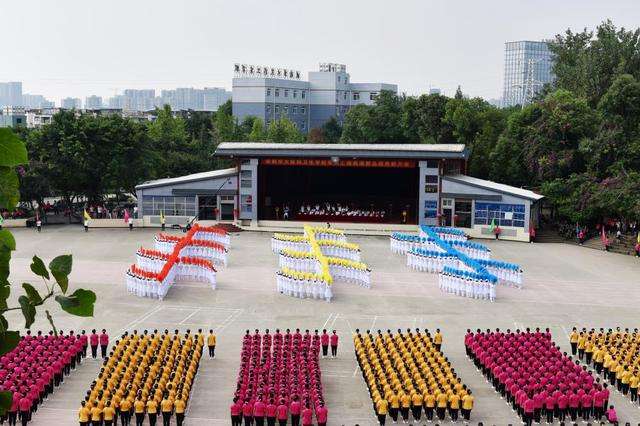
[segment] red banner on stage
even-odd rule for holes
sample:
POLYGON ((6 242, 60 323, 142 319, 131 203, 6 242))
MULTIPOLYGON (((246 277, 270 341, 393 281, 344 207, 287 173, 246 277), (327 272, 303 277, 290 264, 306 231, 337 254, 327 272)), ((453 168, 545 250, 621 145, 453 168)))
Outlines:
POLYGON ((409 160, 378 160, 346 159, 340 159, 336 161, 329 159, 298 159, 276 158, 266 158, 260 160, 262 165, 277 166, 295 166, 318 167, 334 167, 387 168, 416 168, 416 162, 409 160))

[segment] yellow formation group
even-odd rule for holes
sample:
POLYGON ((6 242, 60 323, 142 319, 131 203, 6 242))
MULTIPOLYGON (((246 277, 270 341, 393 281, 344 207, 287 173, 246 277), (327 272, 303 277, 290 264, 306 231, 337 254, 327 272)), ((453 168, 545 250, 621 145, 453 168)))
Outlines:
POLYGON ((396 422, 400 413, 403 421, 407 422, 410 413, 415 421, 420 421, 423 409, 428 421, 436 417, 442 421, 448 415, 452 421, 456 421, 460 411, 465 419, 469 419, 474 401, 471 390, 463 384, 448 360, 441 351, 442 337, 439 330, 432 336, 428 330, 421 330, 392 333, 391 332, 372 334, 368 332, 363 335, 359 333, 354 334, 354 343, 356 356, 371 397, 376 414, 382 425, 387 414, 396 422))
POLYGON ((176 418, 183 417, 202 353, 204 338, 201 333, 180 335, 176 332, 172 335, 166 329, 164 333, 155 332, 150 334, 126 333, 116 344, 87 393, 80 409, 80 416, 87 415, 90 421, 101 421, 110 420, 118 414, 125 420, 134 416, 149 415, 153 417, 160 414, 164 416, 176 414, 176 418))
POLYGON ((583 329, 579 332, 575 328, 570 336, 570 340, 573 352, 578 354, 579 358, 591 366, 622 393, 629 396, 633 402, 638 402, 638 389, 640 385, 640 335, 636 329, 632 332, 627 329, 623 331, 619 329, 605 331, 601 328, 598 332, 594 329, 589 330, 583 329))

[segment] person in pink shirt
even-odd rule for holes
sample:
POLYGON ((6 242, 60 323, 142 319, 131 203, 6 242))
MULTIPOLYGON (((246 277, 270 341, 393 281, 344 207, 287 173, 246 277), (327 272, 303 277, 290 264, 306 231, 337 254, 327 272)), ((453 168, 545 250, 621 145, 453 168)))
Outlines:
POLYGON ((82 357, 85 358, 87 357, 88 337, 85 330, 82 330, 81 333, 80 338, 79 338, 82 345, 82 357))
POLYGON ((276 414, 277 408, 274 402, 273 398, 272 397, 266 407, 266 412, 267 426, 275 426, 276 422, 276 414))
POLYGON ((329 341, 330 339, 326 329, 324 329, 321 336, 322 356, 324 359, 328 354, 329 341))
POLYGON ((524 403, 523 406, 525 425, 527 426, 531 426, 534 419, 535 406, 535 402, 531 396, 529 396, 524 403))
POLYGON ((276 413, 279 426, 286 426, 287 421, 288 417, 288 408, 284 400, 281 400, 279 405, 277 406, 276 413))
POLYGON ((19 408, 19 403, 22 397, 22 395, 14 389, 12 389, 13 391, 12 399, 12 403, 8 413, 8 420, 10 426, 14 426, 16 425, 19 408))
POLYGON ((312 426, 313 414, 313 413, 309 405, 306 405, 302 412, 301 416, 302 420, 302 426, 312 426))
POLYGON ((109 337, 105 329, 102 329, 102 332, 99 337, 99 342, 101 349, 101 355, 103 359, 107 359, 107 350, 109 342, 109 337))
POLYGON ((31 419, 31 414, 32 402, 26 394, 20 400, 18 405, 20 412, 20 418, 22 426, 26 426, 31 419))
POLYGON ((338 342, 339 338, 336 332, 336 330, 333 330, 332 335, 330 336, 331 354, 334 359, 337 355, 338 342))
POLYGON ((232 404, 230 408, 231 418, 231 425, 234 426, 241 426, 242 420, 242 405, 239 401, 238 397, 235 397, 232 404))
POLYGON ((245 426, 252 426, 253 424, 253 403, 248 399, 246 399, 243 405, 242 409, 242 413, 244 418, 244 422, 245 426))
POLYGON ((256 426, 264 426, 264 421, 266 406, 262 400, 258 399, 254 404, 253 411, 253 418, 255 422, 256 426))
POLYGON ((301 410, 301 405, 299 401, 297 396, 294 396, 293 400, 290 405, 290 410, 292 421, 292 426, 299 426, 301 410))
POLYGON ((316 409, 316 415, 318 426, 326 426, 328 417, 328 411, 324 404, 320 403, 318 407, 316 409))
POLYGON ((618 425, 618 420, 616 411, 613 405, 612 404, 606 412, 606 417, 609 422, 614 425, 618 425))
POLYGON ((92 358, 96 359, 97 357, 97 350, 99 342, 99 337, 94 328, 89 338, 90 347, 91 345, 92 358))

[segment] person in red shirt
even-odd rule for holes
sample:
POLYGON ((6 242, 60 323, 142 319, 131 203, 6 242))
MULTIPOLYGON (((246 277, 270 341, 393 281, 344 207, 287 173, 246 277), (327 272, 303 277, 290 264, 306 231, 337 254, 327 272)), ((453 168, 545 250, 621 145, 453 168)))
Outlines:
POLYGON ((316 409, 316 415, 318 426, 326 426, 328 417, 328 411, 326 407, 325 407, 323 403, 319 403, 321 404, 316 409))
POLYGON ((102 329, 102 332, 99 337, 99 342, 101 349, 101 355, 103 359, 107 359, 107 350, 109 342, 109 337, 105 329, 102 329))
POLYGON ((269 400, 269 404, 267 404, 266 408, 266 412, 267 426, 275 426, 276 422, 276 414, 277 408, 274 402, 273 398, 269 400))
POLYGON ((535 403, 533 399, 530 394, 525 402, 523 407, 524 411, 525 423, 526 426, 531 426, 534 418, 535 404, 535 403))
POLYGON ((25 395, 20 399, 19 403, 20 417, 22 426, 26 426, 31 419, 31 414, 32 402, 29 397, 25 395))
POLYGON ((288 417, 288 408, 284 400, 281 400, 276 410, 277 418, 279 425, 280 426, 286 426, 287 421, 288 417))
POLYGON ((313 414, 313 413, 309 405, 306 405, 304 409, 302 411, 302 426, 312 426, 313 414))
POLYGON ((245 426, 252 426, 253 424, 253 405, 250 400, 246 399, 243 405, 242 412, 244 418, 244 422, 245 426))
POLYGON ((259 399, 254 403, 253 412, 253 416, 256 426, 264 426, 264 419, 266 407, 264 403, 261 399, 259 399))
POLYGON ((290 409, 292 421, 292 426, 299 426, 301 409, 301 406, 297 396, 294 396, 293 400, 290 405, 290 409))
POLYGON ((97 357, 97 350, 99 341, 99 337, 94 328, 89 338, 90 347, 91 345, 92 358, 96 359, 97 357))
POLYGON ((321 336, 322 356, 324 358, 328 355, 329 337, 325 328, 321 336))
POLYGON ((237 397, 235 397, 232 404, 230 408, 231 416, 231 425, 234 426, 241 426, 242 420, 242 405, 237 397))
POLYGON ((334 331, 333 329, 332 335, 330 336, 331 354, 334 359, 337 355, 338 341, 339 339, 335 329, 334 331))
POLYGON ((13 391, 12 403, 8 413, 8 418, 9 424, 10 426, 14 426, 16 425, 19 406, 20 398, 21 400, 22 396, 19 392, 13 391))

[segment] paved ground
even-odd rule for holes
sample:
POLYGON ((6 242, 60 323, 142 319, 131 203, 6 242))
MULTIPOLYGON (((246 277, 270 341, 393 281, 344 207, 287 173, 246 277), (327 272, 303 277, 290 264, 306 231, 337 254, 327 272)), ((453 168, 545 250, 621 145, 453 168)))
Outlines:
MULTIPOLYGON (((495 425, 518 424, 518 419, 465 357, 462 336, 467 328, 550 327, 556 341, 568 350, 567 331, 574 327, 639 327, 638 259, 561 244, 529 244, 510 242, 489 242, 494 258, 519 263, 525 271, 525 290, 499 288, 499 301, 492 303, 470 300, 440 293, 433 275, 411 271, 404 264, 404 257, 390 254, 387 237, 351 237, 350 241, 361 243, 364 259, 373 269, 371 290, 345 284, 335 285, 333 302, 291 299, 275 292, 276 256, 270 252, 269 234, 246 232, 232 238, 229 266, 218 273, 218 289, 213 291, 195 283, 174 287, 163 302, 129 296, 123 284, 123 274, 139 246, 152 247, 154 231, 150 230, 94 230, 84 234, 79 226, 49 227, 40 234, 28 229, 15 230, 18 247, 13 259, 11 280, 16 286, 24 281, 38 282, 29 270, 31 255, 36 254, 48 260, 58 254, 71 253, 75 259, 70 285, 91 288, 99 295, 94 319, 71 318, 55 308, 54 316, 62 330, 106 328, 113 336, 125 330, 151 328, 216 329, 219 337, 216 360, 204 359, 193 390, 186 425, 228 425, 228 405, 235 385, 242 334, 245 329, 266 328, 337 329, 342 338, 339 359, 322 361, 323 377, 331 425, 374 425, 373 412, 360 374, 356 369, 350 335, 355 330, 415 327, 441 328, 445 336, 444 350, 465 382, 474 390, 477 398, 472 420, 495 425)), ((77 407, 99 367, 96 362, 88 361, 66 381, 35 415, 33 425, 74 425, 77 407)), ((640 422, 640 410, 615 392, 612 399, 623 421, 640 422)), ((9 319, 14 325, 22 322, 18 313, 9 319)), ((49 328, 40 319, 33 328, 49 328)))

